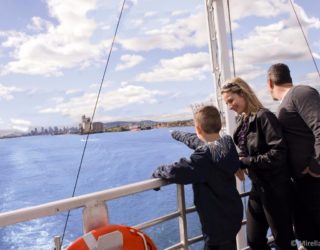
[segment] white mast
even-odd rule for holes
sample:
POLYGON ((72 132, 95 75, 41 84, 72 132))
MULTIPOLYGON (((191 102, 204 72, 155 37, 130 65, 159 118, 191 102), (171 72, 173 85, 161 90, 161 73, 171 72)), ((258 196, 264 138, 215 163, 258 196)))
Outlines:
POLYGON ((235 127, 235 117, 234 113, 229 111, 226 105, 223 101, 220 93, 221 87, 225 81, 231 78, 230 63, 228 49, 227 36, 225 20, 224 11, 223 0, 205 0, 206 11, 207 15, 207 20, 209 32, 209 49, 212 67, 212 72, 215 78, 216 98, 216 102, 220 110, 223 114, 223 119, 225 119, 226 133, 231 134, 235 127))
MULTIPOLYGON (((220 93, 221 87, 225 81, 231 78, 230 63, 228 49, 226 26, 225 20, 223 0, 205 0, 205 4, 206 12, 209 34, 209 49, 212 67, 212 72, 215 78, 216 102, 222 114, 227 134, 232 134, 235 128, 235 117, 234 113, 229 111, 226 105, 223 101, 220 93)), ((245 231, 243 226, 237 236, 237 248, 242 249, 247 246, 246 242, 245 231)), ((242 184, 237 178, 237 187, 240 193, 242 190, 242 184)))

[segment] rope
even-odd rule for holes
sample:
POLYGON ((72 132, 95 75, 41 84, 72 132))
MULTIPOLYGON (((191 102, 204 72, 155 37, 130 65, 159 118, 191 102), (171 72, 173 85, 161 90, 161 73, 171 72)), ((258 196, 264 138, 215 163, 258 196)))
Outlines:
POLYGON ((230 37, 231 49, 232 55, 233 71, 233 76, 236 77, 235 63, 234 50, 233 41, 233 37, 231 23, 231 18, 229 0, 227 0, 228 15, 229 23, 230 37))
MULTIPOLYGON (((78 169, 77 175, 73 190, 72 197, 74 197, 78 182, 79 177, 81 170, 84 157, 88 141, 90 134, 91 126, 93 121, 100 96, 102 88, 106 74, 110 59, 113 47, 118 30, 120 22, 124 8, 126 0, 123 0, 123 2, 120 13, 118 19, 112 42, 110 48, 109 52, 105 66, 99 89, 94 108, 93 113, 91 117, 90 129, 87 135, 80 162, 78 169)), ((68 210, 68 212, 66 220, 64 227, 61 243, 61 247, 62 246, 66 230, 66 229, 70 215, 70 210, 68 210)))
POLYGON ((148 250, 148 247, 146 239, 143 233, 136 231, 137 234, 142 238, 144 245, 145 250, 148 250))
POLYGON ((294 6, 292 0, 290 0, 291 5, 295 15, 298 23, 302 32, 304 38, 306 43, 309 50, 309 52, 312 58, 313 62, 318 74, 318 75, 320 79, 320 73, 316 62, 314 57, 310 46, 306 36, 304 32, 303 28, 300 21, 294 6))

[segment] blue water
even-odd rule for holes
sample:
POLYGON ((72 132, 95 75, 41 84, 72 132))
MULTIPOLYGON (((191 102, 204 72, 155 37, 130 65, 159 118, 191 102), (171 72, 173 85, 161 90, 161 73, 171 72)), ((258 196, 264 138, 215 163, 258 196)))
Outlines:
MULTIPOLYGON (((62 135, 60 136, 42 136, 24 137, 0 140, 0 212, 22 208, 69 197, 71 196, 84 144, 85 136, 75 135, 62 135)), ((171 139, 169 128, 133 132, 107 133, 91 135, 87 147, 77 188, 76 195, 102 190, 144 180, 149 179, 154 169, 159 165, 173 162, 184 156, 188 156, 191 152, 186 146, 171 139)), ((158 191, 148 191, 132 196, 108 202, 109 215, 111 223, 133 225, 146 221, 176 210, 176 185, 169 185, 158 191)), ((62 235, 67 213, 62 213, 57 215, 1 228, 0 233, 0 250, 15 249, 26 250, 53 249, 53 236, 62 235)), ((145 230, 155 242, 159 249, 163 249, 179 241, 178 219, 176 219, 145 230)), ((72 212, 68 222, 64 243, 64 247, 82 235, 82 210, 78 209, 72 212)), ((197 215, 193 213, 188 216, 188 229, 189 237, 199 235, 201 231, 197 215)), ((189 184, 186 188, 187 206, 193 205, 191 188, 189 184)), ((198 243, 191 249, 201 249, 202 243, 198 243)), ((193 131, 193 128, 182 128, 186 131, 193 131)))

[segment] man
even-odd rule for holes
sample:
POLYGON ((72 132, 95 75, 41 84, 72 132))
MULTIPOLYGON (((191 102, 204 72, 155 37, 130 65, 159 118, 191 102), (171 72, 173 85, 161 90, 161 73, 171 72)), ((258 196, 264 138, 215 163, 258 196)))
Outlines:
POLYGON ((281 101, 278 112, 278 118, 283 128, 283 132, 288 145, 288 159, 292 178, 293 178, 295 190, 294 205, 294 225, 297 238, 309 249, 320 249, 320 97, 318 91, 312 87, 303 85, 293 86, 292 80, 288 66, 282 63, 278 63, 271 66, 268 71, 268 88, 274 100, 281 101))

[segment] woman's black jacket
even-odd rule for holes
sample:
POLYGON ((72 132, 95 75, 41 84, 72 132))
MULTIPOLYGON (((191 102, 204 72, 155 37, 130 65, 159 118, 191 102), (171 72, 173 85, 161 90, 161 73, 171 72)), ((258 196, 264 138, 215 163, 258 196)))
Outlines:
MULTIPOLYGON (((246 143, 248 154, 249 155, 241 160, 242 168, 247 168, 249 172, 249 176, 254 186, 267 187, 271 187, 289 180, 289 176, 287 162, 287 154, 286 145, 283 136, 281 126, 276 117, 272 112, 266 109, 261 109, 255 114, 249 116, 248 129, 246 133, 247 143, 246 143)), ((240 117, 237 127, 234 134, 234 141, 238 146, 238 134, 244 121, 244 117, 240 117)))

